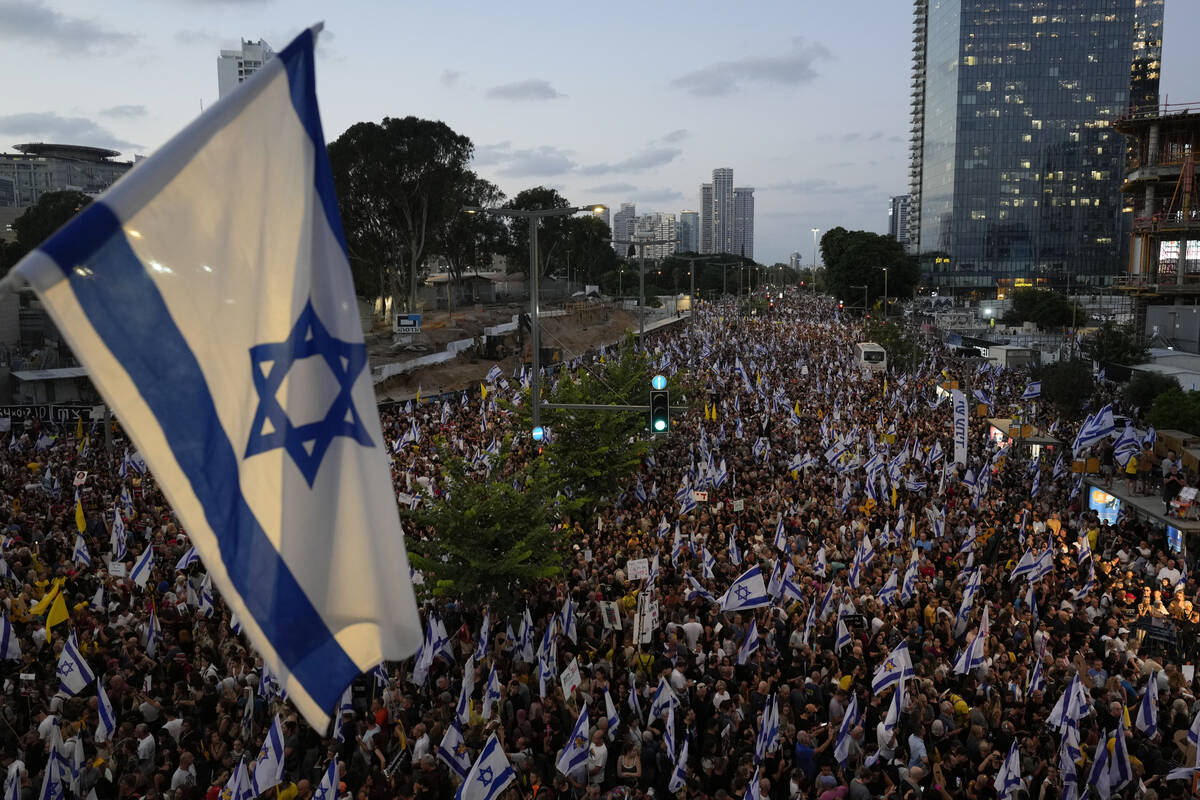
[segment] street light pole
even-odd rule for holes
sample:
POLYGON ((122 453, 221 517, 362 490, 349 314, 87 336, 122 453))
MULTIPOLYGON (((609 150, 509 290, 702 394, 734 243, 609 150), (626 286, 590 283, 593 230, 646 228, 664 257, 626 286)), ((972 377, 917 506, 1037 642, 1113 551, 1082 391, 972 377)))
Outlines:
POLYGON ((889 298, 887 286, 888 286, 888 271, 886 267, 883 268, 885 279, 884 306, 884 320, 888 320, 889 298))
POLYGON ((531 349, 531 423, 535 430, 540 427, 541 397, 540 318, 538 246, 538 226, 542 218, 556 216, 568 216, 584 210, 598 211, 604 208, 599 205, 525 210, 521 209, 489 208, 474 206, 463 207, 463 211, 469 214, 484 213, 514 218, 528 219, 530 247, 528 285, 530 290, 530 327, 531 349))
POLYGON ((645 287, 644 283, 645 273, 645 247, 651 245, 663 245, 674 244, 676 240, 656 239, 636 239, 629 240, 610 240, 611 244, 626 245, 638 245, 640 254, 639 295, 639 346, 644 347, 645 287))
POLYGON ((817 267, 817 236, 820 229, 814 226, 811 230, 813 237, 813 264, 812 268, 813 272, 813 279, 815 283, 815 275, 817 267))

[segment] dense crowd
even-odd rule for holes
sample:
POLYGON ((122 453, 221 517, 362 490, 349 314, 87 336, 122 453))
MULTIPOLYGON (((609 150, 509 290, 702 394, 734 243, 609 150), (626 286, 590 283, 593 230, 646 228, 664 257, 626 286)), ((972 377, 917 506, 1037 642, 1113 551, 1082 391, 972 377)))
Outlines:
MULTIPOLYGON (((562 577, 528 585, 511 620, 475 603, 430 599, 416 576, 427 641, 419 656, 359 678, 343 701, 332 730, 315 731, 295 713, 213 589, 160 492, 118 433, 110 449, 96 425, 17 428, 2 456, 0 596, 9 639, 0 640, 0 770, 6 770, 5 800, 63 797, 239 800, 237 788, 277 719, 282 735, 282 777, 267 790, 279 799, 449 800, 493 734, 514 768, 511 798, 751 797, 764 799, 1071 797, 1185 797, 1193 779, 1165 780, 1170 769, 1195 765, 1198 704, 1191 666, 1198 618, 1192 567, 1153 525, 1123 514, 1112 525, 1087 507, 1088 488, 1071 469, 1077 423, 1057 420, 1048 405, 1021 399, 1029 375, 955 359, 933 340, 913 369, 871 373, 854 361, 861 326, 818 298, 787 297, 762 317, 738 317, 731 306, 712 307, 650 341, 656 365, 668 373, 698 363, 706 397, 674 424, 621 494, 589 520, 560 520, 570 530, 562 577), (997 440, 973 417, 966 464, 952 464, 951 404, 935 388, 950 379, 979 390, 998 412, 1012 407, 1064 445, 1039 448, 997 440), (58 667, 70 642, 97 679, 73 696, 58 667), (140 568, 146 547, 154 548, 147 577, 140 568)), ((498 399, 518 396, 523 379, 492 373, 488 391, 381 409, 401 503, 425 502, 443 491, 435 438, 473 458, 513 423, 498 399)), ((1150 493, 1196 481, 1173 456, 1155 461, 1147 450, 1130 485, 1150 493)), ((1113 471, 1113 434, 1085 448, 1113 471)), ((1112 397, 1103 383, 1091 401, 1094 412, 1112 397)))

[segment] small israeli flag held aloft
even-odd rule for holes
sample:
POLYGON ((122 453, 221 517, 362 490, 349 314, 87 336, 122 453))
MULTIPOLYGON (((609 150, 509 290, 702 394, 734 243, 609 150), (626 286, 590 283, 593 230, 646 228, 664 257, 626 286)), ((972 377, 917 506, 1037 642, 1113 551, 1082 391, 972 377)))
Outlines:
POLYGON ((314 55, 318 27, 305 31, 238 88, 214 105, 17 265, 0 285, 9 289, 23 280, 34 288, 162 487, 224 600, 298 709, 317 730, 326 730, 330 713, 347 684, 382 660, 402 661, 420 645, 421 632, 329 163, 316 101, 314 55))

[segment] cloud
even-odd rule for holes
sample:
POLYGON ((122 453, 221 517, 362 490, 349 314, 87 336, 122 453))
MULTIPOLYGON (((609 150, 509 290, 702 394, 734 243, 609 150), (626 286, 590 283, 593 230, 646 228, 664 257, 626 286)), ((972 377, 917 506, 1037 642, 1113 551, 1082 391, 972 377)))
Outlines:
POLYGON ((95 52, 132 44, 138 38, 131 34, 106 28, 94 20, 64 15, 35 0, 0 0, 0 40, 34 45, 41 49, 51 47, 61 55, 87 55, 95 52))
POLYGON ((540 79, 529 79, 492 87, 485 93, 489 97, 499 99, 522 101, 527 100, 549 100, 564 96, 552 87, 548 81, 540 79))
POLYGON ((0 115, 0 134, 23 137, 36 141, 103 147, 123 151, 141 151, 142 146, 121 139, 94 121, 83 117, 63 117, 54 112, 26 112, 16 114, 0 115))
POLYGON ((476 147, 473 159, 474 165, 478 167, 495 167, 500 174, 512 177, 536 177, 560 175, 574 170, 576 166, 570 152, 553 146, 547 145, 531 148, 522 148, 514 149, 509 141, 476 147))
POLYGON ((441 73, 440 80, 441 84, 448 87, 457 84, 462 75, 461 71, 450 69, 446 69, 441 73))
POLYGON ((603 163, 584 167, 580 169, 580 174, 591 175, 598 175, 619 172, 636 172, 648 170, 670 163, 682 153, 681 149, 670 147, 653 147, 645 150, 621 161, 614 163, 603 163))
POLYGON ((587 188, 586 191, 590 193, 605 194, 623 194, 627 195, 637 191, 637 187, 629 183, 623 182, 613 182, 599 185, 587 188))
POLYGON ((687 138, 689 134, 687 129, 680 128, 672 131, 666 134, 657 141, 666 144, 672 144, 680 142, 687 138))
POLYGON ((773 183, 760 187, 764 191, 773 192, 806 194, 811 193, 820 193, 824 195, 869 194, 877 192, 879 187, 874 184, 846 185, 824 178, 811 178, 800 180, 790 180, 773 183))
POLYGON ((174 40, 180 44, 189 45, 211 45, 219 41, 222 37, 218 34, 214 32, 195 28, 177 30, 173 35, 174 40))
POLYGON ((104 109, 99 112, 102 116, 121 118, 124 119, 135 119, 143 117, 147 114, 146 106, 139 104, 134 105, 119 105, 104 109))
POLYGON ((632 193, 631 199, 637 203, 652 204, 662 204, 678 202, 683 199, 683 195, 679 192, 675 190, 667 188, 661 188, 659 189, 650 189, 632 193))
POLYGON ((786 54, 772 56, 746 56, 736 60, 717 62, 679 77, 671 81, 672 86, 698 96, 712 96, 728 94, 749 84, 796 86, 813 81, 818 74, 815 68, 816 63, 830 56, 830 52, 824 45, 814 42, 808 43, 797 37, 786 54))

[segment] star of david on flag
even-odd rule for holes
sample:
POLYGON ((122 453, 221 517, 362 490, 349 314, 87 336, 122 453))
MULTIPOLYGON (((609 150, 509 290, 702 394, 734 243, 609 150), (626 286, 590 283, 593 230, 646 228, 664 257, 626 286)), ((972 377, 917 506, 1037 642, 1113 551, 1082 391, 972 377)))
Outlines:
POLYGON ((514 779, 514 771, 494 732, 489 738, 476 761, 455 794, 455 800, 494 800, 514 779))
POLYGON ((721 611, 732 611, 770 605, 770 598, 767 592, 760 568, 755 565, 738 577, 720 600, 721 611))
POLYGON ((330 164, 317 108, 314 45, 319 26, 301 35, 20 262, 4 279, 6 286, 25 281, 35 290, 136 446, 135 470, 142 461, 152 471, 231 612, 290 698, 315 729, 326 730, 330 713, 347 684, 377 663, 407 659, 420 644, 421 632, 384 440, 378 416, 330 164))

